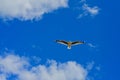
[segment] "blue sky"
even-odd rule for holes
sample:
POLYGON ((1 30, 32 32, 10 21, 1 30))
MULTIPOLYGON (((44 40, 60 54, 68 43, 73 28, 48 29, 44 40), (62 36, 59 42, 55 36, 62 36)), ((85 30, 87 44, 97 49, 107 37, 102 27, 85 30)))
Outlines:
POLYGON ((120 14, 118 3, 114 1, 102 1, 92 0, 94 1, 86 0, 48 0, 44 1, 44 0, 33 1, 27 0, 28 1, 20 0, 16 1, 13 3, 8 0, 0 0, 0 80, 38 80, 61 80, 59 79, 68 80, 114 80, 119 80, 119 73, 120 69, 119 60, 119 30, 119 12, 120 14), (55 40, 61 40, 74 41, 78 40, 87 42, 81 45, 74 46, 69 51, 66 46, 56 43, 55 40))

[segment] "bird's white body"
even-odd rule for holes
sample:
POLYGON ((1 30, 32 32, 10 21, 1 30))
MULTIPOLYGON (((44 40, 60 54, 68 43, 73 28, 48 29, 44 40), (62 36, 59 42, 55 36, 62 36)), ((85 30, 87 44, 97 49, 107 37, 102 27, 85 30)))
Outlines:
POLYGON ((67 47, 67 49, 71 49, 71 45, 70 47, 67 47))

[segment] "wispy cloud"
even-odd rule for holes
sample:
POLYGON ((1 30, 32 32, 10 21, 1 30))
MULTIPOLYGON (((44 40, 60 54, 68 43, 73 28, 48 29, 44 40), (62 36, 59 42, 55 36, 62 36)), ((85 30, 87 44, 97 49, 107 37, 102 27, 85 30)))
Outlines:
POLYGON ((51 12, 60 8, 64 8, 68 7, 68 0, 9 0, 11 1, 7 0, 0 0, 0 16, 2 19, 6 19, 8 20, 12 19, 16 18, 14 19, 25 20, 29 20, 38 19, 42 18, 43 15, 47 13, 51 12))
POLYGON ((88 5, 86 0, 82 0, 79 2, 83 5, 82 6, 80 10, 82 10, 82 13, 79 14, 78 18, 80 18, 84 16, 91 15, 89 16, 94 16, 98 14, 100 10, 101 9, 97 6, 92 6, 92 7, 88 5))
POLYGON ((94 62, 93 60, 91 63, 88 63, 87 68, 87 70, 91 70, 93 68, 94 62))
POLYGON ((101 69, 101 67, 100 66, 96 66, 96 68, 99 72, 101 69))
MULTIPOLYGON (((16 55, 12 55, 10 54, 6 56, 0 56, 0 80, 9 80, 10 76, 11 77, 15 80, 86 80, 88 73, 87 69, 85 68, 80 64, 74 61, 70 61, 63 63, 59 63, 54 60, 49 60, 47 63, 47 65, 41 64, 36 65, 38 66, 32 66, 32 65, 29 61, 29 59, 25 57, 21 57, 16 55), (15 77, 12 76, 17 76, 15 77)), ((90 64, 87 66, 91 65, 90 66, 94 64, 90 64)))
POLYGON ((87 43, 87 45, 93 48, 96 48, 96 46, 91 43, 87 43))

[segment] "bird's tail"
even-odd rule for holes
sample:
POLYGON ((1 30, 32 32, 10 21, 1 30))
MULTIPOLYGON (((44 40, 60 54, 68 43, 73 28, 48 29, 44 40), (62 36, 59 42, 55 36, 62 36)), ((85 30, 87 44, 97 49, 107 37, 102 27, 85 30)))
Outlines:
POLYGON ((68 46, 67 49, 71 49, 71 46, 68 46))

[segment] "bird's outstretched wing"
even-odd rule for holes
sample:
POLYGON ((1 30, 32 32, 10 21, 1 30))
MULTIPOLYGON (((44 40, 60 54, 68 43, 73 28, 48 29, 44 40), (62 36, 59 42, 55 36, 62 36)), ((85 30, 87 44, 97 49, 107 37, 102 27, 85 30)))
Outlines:
POLYGON ((76 41, 72 42, 72 45, 84 44, 84 42, 80 41, 76 41))
POLYGON ((56 40, 56 42, 62 44, 67 45, 69 43, 63 40, 56 40))

